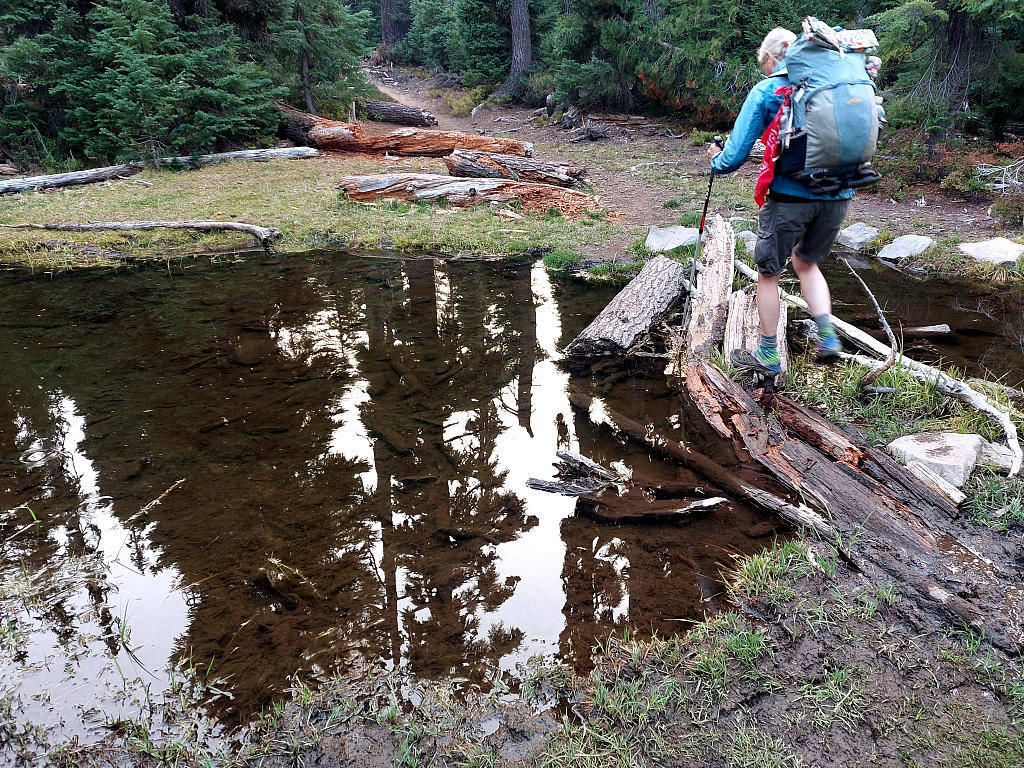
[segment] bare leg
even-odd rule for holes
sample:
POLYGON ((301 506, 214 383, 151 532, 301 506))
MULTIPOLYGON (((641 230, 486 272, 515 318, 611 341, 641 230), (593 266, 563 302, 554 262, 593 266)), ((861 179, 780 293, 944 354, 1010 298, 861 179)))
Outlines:
MULTIPOLYGON (((802 296, 808 304, 812 317, 817 317, 823 314, 831 314, 831 300, 829 288, 826 281, 817 264, 804 261, 794 254, 792 260, 794 270, 800 281, 802 296)), ((760 277, 758 293, 760 308, 760 277)), ((764 320, 762 315, 762 329, 764 326, 764 320)))
POLYGON ((766 336, 774 336, 777 332, 780 315, 780 308, 779 285, 780 275, 769 276, 759 273, 756 290, 756 297, 761 333, 766 336))

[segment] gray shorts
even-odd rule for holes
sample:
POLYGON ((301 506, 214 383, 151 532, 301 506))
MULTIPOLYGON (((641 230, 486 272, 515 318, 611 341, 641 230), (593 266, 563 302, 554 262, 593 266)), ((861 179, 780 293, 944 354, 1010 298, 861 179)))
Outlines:
POLYGON ((826 201, 786 202, 768 199, 760 211, 754 259, 760 273, 771 276, 781 273, 791 254, 806 262, 817 263, 823 260, 830 252, 850 204, 850 200, 826 201))

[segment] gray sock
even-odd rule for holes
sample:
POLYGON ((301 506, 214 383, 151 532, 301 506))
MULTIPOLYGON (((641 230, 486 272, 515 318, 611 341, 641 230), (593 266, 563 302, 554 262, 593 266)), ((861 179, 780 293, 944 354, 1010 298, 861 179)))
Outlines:
POLYGON ((765 350, 771 349, 773 350, 777 348, 777 335, 773 335, 769 336, 762 334, 760 336, 760 347, 765 350))

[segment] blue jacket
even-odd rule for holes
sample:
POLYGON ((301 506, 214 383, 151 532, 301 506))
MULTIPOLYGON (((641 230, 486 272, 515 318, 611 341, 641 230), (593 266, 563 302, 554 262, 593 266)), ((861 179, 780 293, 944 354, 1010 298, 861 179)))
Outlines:
MULTIPOLYGON (((774 94, 778 88, 789 83, 785 78, 774 75, 763 79, 754 86, 744 102, 724 149, 711 160, 711 168, 717 174, 731 173, 741 167, 747 158, 756 140, 760 138, 776 115, 784 97, 774 94)), ((854 197, 854 189, 842 189, 834 195, 814 194, 807 185, 788 176, 776 175, 769 188, 778 193, 796 197, 821 200, 846 200, 854 197)))

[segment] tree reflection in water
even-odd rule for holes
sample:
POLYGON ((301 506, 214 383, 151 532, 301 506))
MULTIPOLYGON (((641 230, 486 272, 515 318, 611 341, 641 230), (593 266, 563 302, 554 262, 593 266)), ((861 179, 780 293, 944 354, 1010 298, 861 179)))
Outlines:
MULTIPOLYGON (((207 705, 228 724, 237 724, 284 691, 292 674, 317 675, 358 655, 409 668, 416 675, 482 682, 541 650, 585 666, 596 639, 629 623, 664 632, 674 619, 700 615, 719 561, 757 545, 738 531, 753 518, 738 507, 688 528, 666 525, 612 528, 572 517, 573 501, 525 489, 526 476, 547 474, 556 447, 573 446, 601 461, 624 460, 639 471, 676 477, 677 469, 659 464, 573 412, 565 391, 568 376, 555 365, 556 343, 588 320, 604 298, 553 290, 542 267, 523 264, 367 259, 311 254, 267 264, 195 265, 177 276, 157 272, 39 281, 4 277, 19 304, 0 307, 0 469, 1 578, 23 573, 65 573, 61 589, 36 612, 7 590, 0 597, 31 639, 0 666, 24 696, 53 691, 52 721, 85 722, 82 700, 119 682, 109 658, 127 678, 140 674, 157 690, 166 684, 167 665, 179 663, 222 682, 207 705), (14 535, 28 520, 25 506, 40 517, 31 530, 14 535), (92 557, 102 568, 72 568, 92 557)), ((652 421, 664 421, 679 409, 661 383, 633 381, 625 405, 652 421)), ((108 716, 117 706, 92 703, 108 716)))

